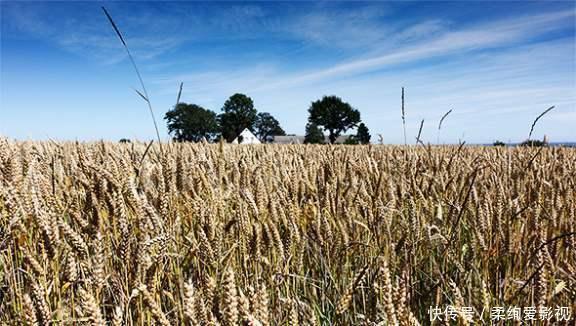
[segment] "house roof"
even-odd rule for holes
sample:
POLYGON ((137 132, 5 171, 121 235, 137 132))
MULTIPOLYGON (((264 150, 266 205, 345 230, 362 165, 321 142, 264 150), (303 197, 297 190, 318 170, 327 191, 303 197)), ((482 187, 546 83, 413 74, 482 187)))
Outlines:
MULTIPOLYGON (((274 136, 273 139, 273 143, 280 144, 303 144, 305 139, 305 136, 293 135, 289 135, 287 136, 274 136)), ((337 138, 335 142, 337 144, 341 144, 345 142, 350 136, 351 135, 342 135, 338 137, 337 138)), ((325 143, 329 143, 329 137, 325 135, 325 143)))
POLYGON ((239 135, 239 136, 235 138, 232 142, 234 144, 261 144, 260 140, 247 128, 245 128, 239 135))
POLYGON ((303 136, 290 135, 288 136, 273 136, 273 143, 282 144, 303 144, 304 142, 305 137, 303 136))

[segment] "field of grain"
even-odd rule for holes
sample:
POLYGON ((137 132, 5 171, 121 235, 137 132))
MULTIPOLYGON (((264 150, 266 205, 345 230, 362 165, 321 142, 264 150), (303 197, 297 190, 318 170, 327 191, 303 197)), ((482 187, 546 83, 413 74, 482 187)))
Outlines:
MULTIPOLYGON (((158 145, 100 143, 15 142, 0 139, 0 325, 34 324, 155 325, 397 325, 430 325, 430 306, 471 307, 476 314, 493 307, 568 307, 576 313, 576 150, 560 148, 418 147, 384 146, 163 144, 162 150, 158 145)), ((462 325, 467 321, 461 312, 456 317, 462 325)))

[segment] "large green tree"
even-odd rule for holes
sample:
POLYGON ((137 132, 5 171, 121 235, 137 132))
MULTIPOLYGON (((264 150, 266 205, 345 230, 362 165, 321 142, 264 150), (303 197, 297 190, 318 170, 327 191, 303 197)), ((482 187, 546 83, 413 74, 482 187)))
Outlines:
POLYGON ((355 138, 357 139, 360 144, 369 144, 370 142, 371 136, 367 127, 364 123, 360 123, 357 129, 357 133, 355 138))
POLYGON ((257 117, 257 111, 254 107, 252 99, 246 95, 237 93, 231 96, 225 103, 222 109, 223 112, 218 117, 222 134, 226 141, 230 142, 236 138, 246 127, 253 132, 257 117))
POLYGON ((343 132, 351 128, 355 127, 360 120, 360 112, 347 103, 342 101, 338 96, 325 96, 321 99, 312 103, 309 109, 309 122, 316 124, 318 126, 322 126, 329 134, 329 139, 331 143, 334 143, 338 136, 343 132))
POLYGON ((324 143, 325 138, 323 133, 321 129, 315 124, 311 122, 309 122, 306 126, 304 143, 307 144, 320 144, 324 143))
POLYGON ((255 130, 255 135, 263 142, 270 142, 273 140, 273 136, 285 136, 285 131, 281 127, 279 122, 270 114, 266 112, 262 112, 257 114, 257 119, 254 126, 255 130))
POLYGON ((193 104, 180 103, 174 108, 166 113, 164 118, 167 122, 168 131, 172 136, 175 141, 190 141, 197 142, 204 138, 205 138, 209 141, 213 141, 217 137, 219 130, 216 114, 197 105, 193 104))

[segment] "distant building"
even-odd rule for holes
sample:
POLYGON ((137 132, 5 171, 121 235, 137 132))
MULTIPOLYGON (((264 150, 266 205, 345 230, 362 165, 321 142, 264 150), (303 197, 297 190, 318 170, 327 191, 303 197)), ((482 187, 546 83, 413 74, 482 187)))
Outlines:
MULTIPOLYGON (((272 143, 277 144, 304 144, 305 136, 292 135, 289 135, 285 136, 274 136, 273 139, 272 143)), ((342 135, 338 137, 337 138, 335 142, 337 144, 343 144, 347 139, 351 137, 350 135, 342 135)), ((325 136, 325 143, 329 143, 330 141, 328 136, 325 136)))
POLYGON ((248 129, 246 128, 241 132, 239 136, 232 141, 232 144, 261 144, 260 140, 248 129))
POLYGON ((273 138, 272 143, 279 144, 303 144, 304 142, 305 137, 303 136, 291 135, 288 135, 284 136, 273 136, 273 138))

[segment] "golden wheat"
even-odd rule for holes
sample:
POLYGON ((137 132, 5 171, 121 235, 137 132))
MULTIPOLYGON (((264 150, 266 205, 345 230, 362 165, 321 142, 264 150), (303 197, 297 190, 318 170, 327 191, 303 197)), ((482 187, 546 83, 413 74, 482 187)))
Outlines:
POLYGON ((0 138, 0 324, 82 324, 142 325, 154 322, 163 325, 212 325, 429 324, 429 307, 470 306, 477 312, 496 306, 541 307, 569 306, 576 315, 576 150, 567 148, 528 148, 290 145, 243 146, 177 143, 147 148, 147 144, 20 142, 0 138))

